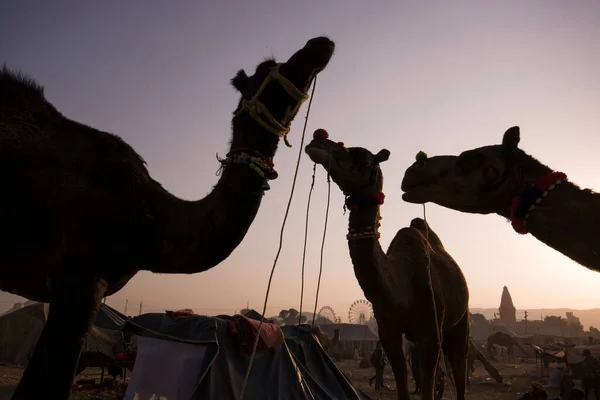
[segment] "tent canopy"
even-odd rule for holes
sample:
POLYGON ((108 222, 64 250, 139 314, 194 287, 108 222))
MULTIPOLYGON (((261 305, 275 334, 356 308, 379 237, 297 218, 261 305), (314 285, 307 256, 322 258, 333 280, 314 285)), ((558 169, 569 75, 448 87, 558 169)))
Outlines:
POLYGON ((337 324, 324 324, 319 326, 328 337, 333 337, 335 329, 340 329, 340 341, 373 341, 375 342, 379 340, 378 336, 367 325, 363 325, 344 323, 337 324))
MULTIPOLYGON (((212 399, 239 398, 250 356, 248 354, 254 343, 258 322, 241 316, 227 317, 209 317, 196 315, 183 318, 173 319, 164 314, 144 314, 128 321, 124 329, 138 335, 138 355, 125 400, 129 400, 148 391, 159 397, 174 393, 169 399, 212 399), (160 372, 165 369, 152 367, 160 363, 173 365, 169 368, 179 368, 182 374, 170 377, 160 372)), ((264 322, 261 332, 261 350, 256 353, 244 396, 246 400, 278 399, 287 400, 306 399, 323 400, 338 399, 360 400, 369 398, 356 390, 335 365, 309 331, 295 326, 287 326, 282 329, 275 325, 264 322)))
POLYGON ((245 317, 256 320, 261 321, 259 320, 263 319, 262 315, 255 310, 254 309, 250 309, 243 313, 243 314, 245 317))
MULTIPOLYGON (((47 317, 48 305, 43 303, 34 303, 18 309, 14 309, 0 316, 0 363, 9 364, 26 365, 43 330, 47 317)), ((95 325, 87 336, 82 349, 82 353, 89 352, 100 352, 111 358, 123 349, 122 336, 119 330, 123 325, 126 319, 124 315, 102 303, 95 324, 95 325)))

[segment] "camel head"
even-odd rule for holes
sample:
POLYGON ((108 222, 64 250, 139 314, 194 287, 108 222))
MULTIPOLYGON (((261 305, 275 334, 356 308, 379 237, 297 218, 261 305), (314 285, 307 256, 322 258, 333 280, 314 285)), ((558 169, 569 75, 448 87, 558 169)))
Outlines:
POLYGON ((301 105, 308 97, 307 93, 315 76, 327 66, 333 54, 335 45, 331 40, 325 37, 317 37, 308 41, 304 47, 296 52, 287 62, 279 63, 272 59, 266 60, 258 65, 253 75, 248 76, 244 70, 239 70, 231 80, 231 84, 241 95, 241 100, 234 114, 234 132, 233 143, 234 147, 247 147, 264 151, 268 153, 274 153, 278 142, 277 137, 286 137, 289 128, 301 105))
POLYGON ((509 209, 512 199, 524 188, 523 179, 523 171, 528 160, 534 160, 517 147, 521 137, 519 127, 512 127, 506 131, 501 144, 482 147, 465 151, 457 156, 437 156, 429 158, 425 155, 418 157, 416 162, 406 170, 401 186, 404 200, 410 203, 422 203, 431 202, 452 209, 464 212, 481 214, 502 213, 509 209))
POLYGON ((353 196, 370 195, 381 191, 383 184, 383 177, 380 168, 380 163, 388 160, 390 153, 387 149, 380 150, 377 154, 373 154, 369 150, 359 147, 346 148, 342 143, 337 143, 330 140, 326 131, 320 129, 315 131, 313 140, 304 149, 312 161, 324 167, 329 173, 332 179, 339 187, 346 196, 353 196))

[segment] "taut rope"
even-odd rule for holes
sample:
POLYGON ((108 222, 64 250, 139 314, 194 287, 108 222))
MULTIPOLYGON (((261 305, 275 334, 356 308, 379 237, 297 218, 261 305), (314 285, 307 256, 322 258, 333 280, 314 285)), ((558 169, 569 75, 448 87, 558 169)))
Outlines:
MULTIPOLYGON (((317 81, 317 76, 315 76, 304 124, 298 156, 290 194, 281 228, 278 249, 273 264, 268 282, 262 313, 262 317, 265 316, 271 285, 275 270, 282 248, 284 231, 292 200, 296 183, 300 163, 303 150, 303 146, 307 125, 317 81)), ((264 318, 264 317, 259 322, 258 330, 251 355, 249 363, 244 379, 240 395, 240 400, 243 400, 249 376, 251 371, 257 348, 264 318)), ((286 140, 286 144, 290 146, 286 138, 287 132, 289 132, 289 128, 285 128, 288 130, 282 136, 286 140)), ((283 77, 277 72, 275 76, 273 72, 271 73, 275 78, 280 79, 278 76, 283 77)), ((258 99, 258 92, 253 99, 258 99)), ((263 82, 262 89, 267 85, 263 82)), ((257 100, 257 104, 263 104, 261 103, 257 100)), ((268 117, 271 114, 264 114, 268 117)), ((283 87, 288 90, 286 86, 283 87)))
MULTIPOLYGON (((450 378, 448 373, 446 364, 444 356, 442 349, 442 338, 441 331, 438 320, 437 306, 435 300, 435 294, 433 286, 433 282, 431 272, 431 246, 429 240, 429 228, 427 220, 426 212, 426 208, 425 204, 422 204, 423 210, 423 219, 425 223, 425 230, 426 228, 425 236, 427 247, 428 263, 427 261, 428 281, 429 287, 433 305, 434 314, 437 338, 438 342, 438 363, 441 362, 444 370, 445 375, 450 378)), ((453 400, 454 398, 452 391, 450 391, 450 396, 453 400)), ((437 364, 435 374, 437 379, 437 364)), ((434 381, 434 387, 437 382, 438 381, 434 381)))

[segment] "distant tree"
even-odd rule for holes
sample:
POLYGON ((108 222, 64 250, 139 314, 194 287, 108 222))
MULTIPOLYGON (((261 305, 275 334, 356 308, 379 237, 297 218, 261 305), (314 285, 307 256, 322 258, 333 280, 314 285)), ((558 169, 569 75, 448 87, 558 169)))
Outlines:
POLYGON ((561 328, 567 328, 568 326, 568 321, 560 316, 550 315, 548 315, 544 317, 544 323, 545 325, 550 326, 561 328))
POLYGON ((599 338, 600 338, 600 330, 597 328, 593 326, 590 326, 589 329, 590 333, 595 336, 599 338))
MULTIPOLYGON (((299 320, 299 313, 297 309, 291 308, 292 309, 285 310, 281 310, 278 317, 280 318, 283 324, 288 325, 293 325, 298 324, 299 320)), ((307 319, 303 314, 300 320, 300 323, 306 323, 307 319)))
POLYGON ((578 323, 571 324, 570 327, 571 330, 576 333, 583 333, 584 331, 584 327, 582 323, 580 322, 576 322, 578 323))

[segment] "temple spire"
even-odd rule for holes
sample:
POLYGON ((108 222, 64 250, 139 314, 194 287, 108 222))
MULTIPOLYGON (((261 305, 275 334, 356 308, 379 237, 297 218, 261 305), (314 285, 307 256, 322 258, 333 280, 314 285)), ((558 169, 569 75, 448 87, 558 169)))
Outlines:
POLYGON ((515 308, 510 294, 506 285, 503 288, 500 305, 499 311, 500 315, 500 322, 506 325, 516 325, 516 308, 515 308))

